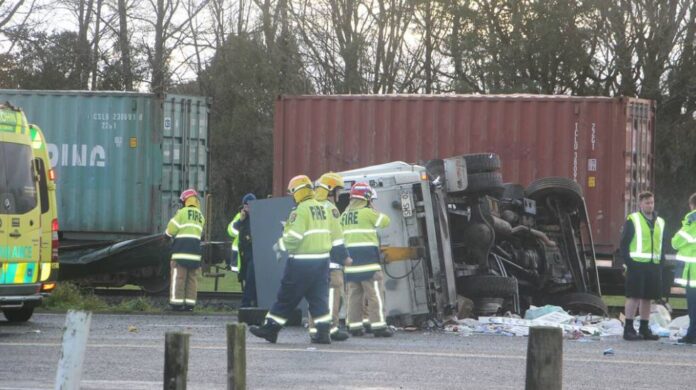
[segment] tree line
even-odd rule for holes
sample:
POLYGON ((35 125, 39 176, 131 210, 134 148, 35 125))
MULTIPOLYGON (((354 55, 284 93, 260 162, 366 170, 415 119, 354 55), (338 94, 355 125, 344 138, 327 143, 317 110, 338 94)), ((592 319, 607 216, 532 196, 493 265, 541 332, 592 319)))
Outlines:
POLYGON ((656 167, 658 206, 674 224, 685 209, 685 198, 696 189, 695 117, 696 105, 696 3, 691 0, 195 0, 55 0, 0 0, 0 87, 30 89, 142 90, 199 94, 211 97, 211 190, 225 217, 215 219, 216 231, 220 231, 246 191, 266 195, 271 189, 273 105, 278 94, 478 93, 483 94, 522 93, 616 96, 635 96, 657 100, 656 167), (51 16, 57 8, 70 20, 66 29, 51 25, 51 16))

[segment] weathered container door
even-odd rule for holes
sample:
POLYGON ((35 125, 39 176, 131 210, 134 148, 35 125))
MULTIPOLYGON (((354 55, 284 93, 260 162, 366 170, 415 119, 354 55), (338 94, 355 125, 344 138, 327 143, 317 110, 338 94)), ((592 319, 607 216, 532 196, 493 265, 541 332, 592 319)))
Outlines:
POLYGON ((162 220, 161 229, 165 228, 167 222, 179 207, 178 197, 183 190, 189 188, 195 188, 201 195, 202 202, 207 191, 207 153, 208 105, 206 99, 186 96, 168 95, 164 98, 162 122, 163 126, 162 152, 163 158, 163 175, 161 196, 162 220))
POLYGON ((653 188, 653 173, 654 151, 653 108, 651 102, 643 100, 632 100, 625 106, 626 114, 625 132, 626 138, 626 147, 624 155, 626 175, 624 199, 625 209, 625 215, 638 210, 639 193, 653 188))

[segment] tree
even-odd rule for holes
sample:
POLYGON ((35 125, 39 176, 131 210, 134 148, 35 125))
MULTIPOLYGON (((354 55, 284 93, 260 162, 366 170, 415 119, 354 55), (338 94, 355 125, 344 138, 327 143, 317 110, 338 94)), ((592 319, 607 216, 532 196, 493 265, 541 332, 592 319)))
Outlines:
POLYGON ((49 35, 44 32, 35 32, 19 41, 20 49, 16 55, 5 55, 5 75, 2 79, 2 88, 41 89, 53 89, 60 90, 79 89, 82 81, 77 70, 78 36, 73 32, 65 32, 49 35))

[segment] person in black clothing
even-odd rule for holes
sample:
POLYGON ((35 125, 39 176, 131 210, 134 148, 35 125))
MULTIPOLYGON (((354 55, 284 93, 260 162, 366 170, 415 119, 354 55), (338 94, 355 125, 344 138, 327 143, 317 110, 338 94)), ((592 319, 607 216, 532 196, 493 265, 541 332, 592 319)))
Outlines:
POLYGON ((626 298, 625 307, 625 315, 626 319, 623 339, 628 340, 656 340, 660 337, 650 332, 649 323, 651 300, 660 299, 662 286, 661 280, 663 264, 665 260, 664 243, 665 224, 663 219, 658 217, 654 209, 654 195, 649 192, 644 192, 639 195, 639 211, 629 215, 623 227, 620 245, 620 254, 625 263, 626 271, 625 294, 626 298), (634 318, 638 308, 641 318, 639 333, 634 330, 634 318))
POLYGON ((251 227, 250 221, 251 217, 249 202, 256 200, 255 194, 249 193, 244 196, 242 201, 243 207, 240 213, 240 218, 234 223, 234 227, 239 233, 239 253, 244 273, 243 277, 244 283, 241 307, 256 307, 257 303, 257 294, 255 282, 255 272, 253 258, 251 227))

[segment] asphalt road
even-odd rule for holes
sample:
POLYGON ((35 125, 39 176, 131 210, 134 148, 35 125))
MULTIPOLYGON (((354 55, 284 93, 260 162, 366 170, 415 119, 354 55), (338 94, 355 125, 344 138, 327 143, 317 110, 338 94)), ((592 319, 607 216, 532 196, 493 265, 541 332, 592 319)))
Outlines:
MULTIPOLYGON (((281 333, 278 344, 272 345, 247 333, 248 389, 523 389, 527 338, 478 335, 467 336, 438 332, 400 332, 392 339, 356 338, 326 346, 310 345, 306 333, 302 328, 287 328, 281 333)), ((100 315, 93 316, 82 379, 82 389, 161 389, 164 363, 164 334, 173 330, 191 333, 188 384, 189 389, 224 389, 226 374, 225 324, 234 321, 235 317, 211 315, 100 315)), ((588 342, 564 341, 564 389, 691 389, 696 381, 696 348, 667 342, 629 342, 613 339, 588 342), (603 350, 613 347, 615 356, 603 356, 603 350)), ((16 326, 0 321, 0 389, 44 389, 53 387, 60 350, 65 314, 36 314, 30 323, 16 326)))

